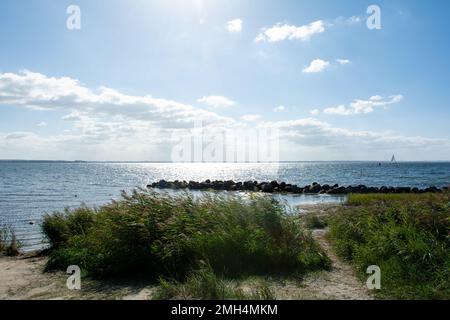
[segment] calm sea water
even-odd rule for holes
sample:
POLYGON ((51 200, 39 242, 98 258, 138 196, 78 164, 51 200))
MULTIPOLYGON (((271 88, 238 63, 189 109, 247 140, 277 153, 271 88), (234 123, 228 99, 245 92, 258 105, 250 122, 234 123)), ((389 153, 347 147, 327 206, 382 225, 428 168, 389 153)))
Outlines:
MULTIPOLYGON (((94 163, 40 162, 18 162, 0 161, 0 225, 13 227, 26 250, 36 249, 42 246, 42 238, 39 224, 44 213, 63 209, 65 207, 76 207, 83 203, 89 206, 98 206, 120 197, 121 190, 128 191, 138 187, 144 187, 148 184, 161 179, 170 180, 199 180, 213 179, 243 181, 252 180, 265 181, 278 180, 303 186, 313 182, 346 185, 391 186, 442 187, 450 184, 450 163, 400 163, 396 165, 364 162, 318 162, 267 164, 184 164, 162 163, 94 163), (36 221, 35 225, 30 225, 30 221, 36 221)), ((318 196, 277 196, 291 205, 309 203, 342 201, 342 197, 318 196)))

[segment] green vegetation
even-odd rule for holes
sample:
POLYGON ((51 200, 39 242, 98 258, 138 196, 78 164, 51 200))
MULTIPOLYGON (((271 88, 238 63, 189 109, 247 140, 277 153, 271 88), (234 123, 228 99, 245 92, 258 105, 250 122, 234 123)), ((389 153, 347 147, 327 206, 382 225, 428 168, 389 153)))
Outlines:
POLYGON ((4 253, 9 256, 15 256, 19 255, 19 249, 20 245, 18 241, 17 240, 16 235, 13 229, 11 228, 4 228, 0 229, 0 254, 4 253))
POLYGON ((371 265, 378 265, 381 269, 381 278, 382 288, 377 293, 380 298, 415 299, 450 299, 450 193, 441 194, 394 194, 390 195, 370 194, 349 195, 348 205, 343 207, 339 213, 333 215, 330 219, 330 238, 333 242, 337 253, 354 264, 362 277, 366 278, 365 269, 371 265))
POLYGON ((167 280, 161 277, 159 281, 160 285, 155 298, 161 300, 176 299, 197 299, 220 300, 275 300, 275 296, 266 282, 262 282, 255 288, 251 292, 247 293, 233 281, 222 279, 216 276, 210 265, 201 262, 200 268, 189 274, 185 282, 181 283, 175 280, 167 280))
POLYGON ((309 214, 305 216, 304 215, 304 220, 305 226, 309 229, 325 229, 328 225, 328 224, 325 217, 321 216, 317 216, 316 214, 309 214))
POLYGON ((52 248, 57 249, 67 244, 70 239, 78 235, 86 235, 94 224, 94 218, 96 211, 83 207, 71 211, 67 209, 62 213, 56 213, 44 216, 44 222, 42 226, 43 231, 49 241, 52 248))
MULTIPOLYGON (((218 297, 231 298, 240 296, 239 290, 231 288, 224 279, 235 279, 256 275, 301 275, 311 271, 328 269, 331 263, 322 250, 302 226, 297 218, 286 213, 283 206, 268 197, 255 196, 249 199, 230 196, 208 195, 195 199, 188 195, 171 196, 140 190, 128 195, 123 193, 123 199, 95 210, 84 208, 46 215, 42 227, 52 247, 46 269, 66 269, 68 265, 78 265, 92 277, 116 277, 145 276, 152 280, 165 279, 173 280, 160 280, 164 291, 161 296, 179 296, 180 289, 190 296, 208 298, 218 297)), ((268 290, 262 290, 255 295, 270 297, 268 290)))
POLYGON ((0 229, 0 253, 4 252, 4 251, 6 247, 5 241, 5 237, 4 233, 5 233, 4 229, 0 229))
POLYGON ((445 193, 436 193, 414 194, 350 194, 348 201, 348 205, 356 205, 391 204, 395 204, 399 205, 404 204, 408 202, 421 203, 422 205, 426 203, 430 205, 433 203, 440 203, 445 202, 448 198, 449 192, 445 193))

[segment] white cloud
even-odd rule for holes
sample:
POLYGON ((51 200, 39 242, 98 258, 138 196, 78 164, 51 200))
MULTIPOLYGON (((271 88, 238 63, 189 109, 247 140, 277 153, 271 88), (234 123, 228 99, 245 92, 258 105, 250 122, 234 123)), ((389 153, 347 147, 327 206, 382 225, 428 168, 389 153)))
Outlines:
POLYGON ((3 147, 0 142, 0 154, 5 157, 22 158, 21 153, 29 158, 66 159, 72 156, 76 159, 85 158, 96 160, 108 159, 125 160, 146 160, 158 150, 167 149, 173 133, 184 128, 193 128, 195 122, 200 120, 205 127, 235 126, 237 122, 231 118, 221 116, 216 113, 171 100, 155 98, 148 95, 142 96, 131 96, 110 88, 102 87, 96 91, 89 89, 78 81, 67 77, 55 78, 28 71, 17 73, 0 73, 0 105, 8 105, 32 109, 38 112, 58 111, 67 113, 61 118, 71 127, 69 132, 44 137, 30 134, 21 139, 23 146, 12 146, 7 142, 20 136, 4 134, 3 147), (50 149, 54 150, 54 158, 50 149))
POLYGON ((41 122, 36 125, 39 127, 46 127, 47 125, 47 123, 45 122, 41 122))
POLYGON ((383 100, 383 97, 379 95, 377 95, 370 97, 369 100, 372 101, 379 101, 383 100))
POLYGON ((295 40, 308 41, 315 35, 325 32, 326 28, 335 26, 337 24, 354 25, 359 24, 362 20, 362 18, 358 16, 353 16, 349 18, 339 17, 331 21, 318 20, 302 26, 291 25, 284 23, 277 23, 271 27, 262 28, 260 33, 255 37, 255 42, 277 42, 285 40, 295 40))
POLYGON ((318 20, 307 25, 299 26, 283 24, 279 23, 269 28, 263 28, 262 31, 255 39, 256 42, 266 41, 271 42, 277 42, 285 40, 299 40, 306 41, 311 39, 311 37, 317 34, 325 32, 325 25, 322 20, 318 20))
POLYGON ((356 24, 360 23, 362 19, 360 18, 362 17, 357 16, 353 16, 351 17, 347 19, 346 18, 346 23, 352 25, 352 24, 356 24))
POLYGON ((397 135, 390 132, 354 131, 345 128, 335 127, 328 123, 312 118, 305 118, 295 120, 263 123, 259 126, 278 128, 282 138, 297 145, 315 148, 326 147, 328 152, 336 149, 341 150, 349 146, 355 150, 363 150, 372 152, 379 150, 405 149, 409 148, 415 152, 420 148, 425 149, 434 147, 439 148, 440 143, 450 147, 450 139, 429 138, 397 135))
POLYGON ((280 112, 285 111, 286 107, 285 109, 285 106, 281 105, 273 109, 274 112, 280 112))
POLYGON ((4 137, 5 140, 19 140, 35 137, 35 134, 28 132, 14 132, 6 135, 4 137))
POLYGON ((319 109, 314 109, 310 111, 310 114, 313 115, 317 115, 321 112, 320 111, 319 109))
POLYGON ((245 115, 239 118, 243 121, 248 122, 254 122, 260 119, 261 117, 261 115, 253 114, 248 114, 250 115, 245 115))
MULTIPOLYGON (((54 111, 58 110, 69 111, 69 115, 65 116, 65 120, 75 121, 80 120, 83 116, 96 117, 118 117, 155 123, 163 127, 176 127, 185 126, 197 120, 201 120, 207 123, 230 122, 230 118, 222 117, 215 113, 171 100, 155 98, 149 95, 141 96, 127 95, 111 88, 101 87, 96 91, 91 90, 77 80, 66 77, 56 78, 29 71, 24 71, 19 73, 0 73, 0 105, 14 105, 35 110, 46 111, 54 111)), ((235 103, 224 97, 216 97, 205 97, 200 100, 211 105, 231 105, 235 103)))
POLYGON ((330 63, 327 61, 320 59, 314 59, 309 65, 304 68, 302 72, 305 73, 315 73, 322 72, 330 66, 330 63))
MULTIPOLYGON (((66 118, 66 120, 78 120, 81 116, 98 117, 119 117, 142 121, 149 121, 162 127, 179 127, 188 125, 196 120, 201 120, 206 123, 229 122, 230 118, 222 117, 215 113, 171 100, 155 98, 149 95, 141 96, 127 95, 111 88, 101 87, 96 91, 91 90, 77 80, 66 77, 48 77, 42 74, 29 71, 23 71, 19 73, 0 73, 0 105, 14 105, 35 110, 46 111, 65 110, 70 112, 72 119, 66 118)), ((235 102, 223 97, 213 98, 215 97, 205 97, 205 102, 229 105, 235 102)))
MULTIPOLYGON (((90 136, 86 133, 82 136, 74 132, 51 136, 39 136, 30 132, 0 133, 0 152, 4 158, 86 159, 91 160, 138 160, 149 159, 149 155, 157 154, 159 158, 154 160, 168 159, 173 141, 164 137, 168 132, 147 132, 148 127, 138 128, 143 123, 133 122, 129 128, 123 123, 108 123, 102 122, 91 127, 86 123, 86 129, 99 130, 96 136, 90 136), (111 139, 109 129, 117 126, 119 131, 124 131, 122 136, 111 139), (100 133, 108 133, 102 138, 100 133)), ((336 127, 328 123, 312 118, 304 118, 289 121, 267 122, 261 122, 257 124, 257 128, 277 128, 280 135, 280 146, 287 151, 287 157, 295 155, 297 158, 314 160, 307 155, 318 150, 322 150, 323 159, 333 160, 340 159, 348 159, 356 154, 364 159, 389 154, 392 150, 408 152, 419 157, 424 153, 428 157, 450 157, 450 139, 428 138, 417 136, 404 136, 389 132, 355 131, 344 128, 336 127), (299 149, 306 153, 294 153, 299 149)))
MULTIPOLYGON (((400 149, 419 155, 424 154, 428 157, 450 157, 449 151, 444 155, 442 150, 450 150, 450 141, 446 139, 404 136, 389 132, 358 131, 337 127, 325 122, 312 118, 273 122, 260 122, 255 115, 247 115, 242 118, 256 123, 239 122, 231 118, 175 101, 144 96, 133 96, 108 88, 90 89, 77 80, 65 77, 55 78, 27 71, 16 74, 10 73, 0 74, 0 105, 6 105, 32 109, 44 115, 49 111, 59 111, 64 113, 65 128, 58 134, 39 135, 32 132, 0 132, 0 153, 3 158, 53 159, 120 160, 170 160, 171 149, 176 142, 171 135, 175 132, 183 132, 187 129, 192 130, 195 121, 200 120, 206 128, 223 128, 232 129, 255 127, 261 128, 272 127, 279 129, 281 134, 280 144, 292 155, 298 150, 306 153, 295 154, 301 159, 318 148, 323 148, 324 159, 329 159, 330 154, 343 157, 352 152, 364 152, 362 156, 377 154, 386 154, 385 150, 400 149), (354 148, 345 152, 341 151, 346 148, 354 148)), ((355 100, 352 105, 346 108, 351 110, 362 104, 366 109, 369 105, 382 108, 402 100, 401 94, 385 99, 380 96, 373 96, 366 100, 355 100)))
POLYGON ((351 63, 351 61, 347 59, 336 59, 337 62, 342 65, 346 65, 351 63))
POLYGON ((359 99, 355 100, 347 107, 344 105, 340 105, 336 107, 326 108, 323 112, 330 115, 346 115, 365 114, 373 112, 377 107, 382 107, 387 109, 389 105, 398 103, 403 100, 403 95, 394 95, 389 97, 389 99, 384 99, 381 95, 376 95, 371 97, 367 100, 363 100, 359 99))
POLYGON ((230 32, 236 33, 240 33, 242 31, 243 27, 243 21, 240 19, 236 19, 227 22, 227 30, 230 32))
POLYGON ((226 97, 222 96, 205 96, 201 98, 196 101, 214 108, 229 107, 234 106, 236 103, 232 100, 226 97))
POLYGON ((355 113, 353 113, 354 111, 350 108, 346 108, 346 106, 344 105, 339 105, 339 106, 327 108, 322 111, 326 114, 330 114, 329 115, 333 114, 338 115, 350 115, 355 113))

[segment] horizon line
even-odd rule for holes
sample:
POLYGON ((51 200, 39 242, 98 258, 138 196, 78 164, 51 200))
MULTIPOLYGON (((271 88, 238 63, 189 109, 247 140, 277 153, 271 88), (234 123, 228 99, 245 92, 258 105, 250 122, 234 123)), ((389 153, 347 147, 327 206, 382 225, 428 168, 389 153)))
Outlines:
MULTIPOLYGON (((260 161, 262 162, 253 161, 222 162, 202 161, 177 162, 160 160, 155 161, 147 160, 60 160, 38 159, 0 159, 0 162, 53 162, 76 163, 156 163, 154 164, 161 163, 188 164, 256 164, 283 163, 293 163, 326 162, 361 162, 384 163, 390 163, 390 160, 296 160, 274 161, 260 161)), ((397 160, 396 163, 430 162, 450 162, 450 160, 397 160)))

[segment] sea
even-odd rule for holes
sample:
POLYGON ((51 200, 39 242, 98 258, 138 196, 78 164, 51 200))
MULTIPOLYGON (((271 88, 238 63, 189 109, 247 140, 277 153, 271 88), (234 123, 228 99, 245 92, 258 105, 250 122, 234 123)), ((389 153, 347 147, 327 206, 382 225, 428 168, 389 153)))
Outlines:
MULTIPOLYGON (((441 187, 450 185, 450 162, 402 162, 396 163, 380 162, 296 162, 274 163, 156 163, 116 162, 62 162, 40 161, 0 161, 0 227, 13 228, 24 252, 43 248, 46 244, 41 232, 40 224, 45 213, 50 213, 67 208, 75 208, 83 204, 92 207, 98 207, 111 201, 119 199, 122 191, 129 192, 137 188, 144 188, 149 184, 162 179, 169 180, 203 181, 207 180, 262 181, 279 181, 304 186, 316 182, 322 184, 381 186, 404 186, 424 188, 432 186, 441 187)), ((339 196, 317 195, 272 195, 289 207, 321 203, 343 203, 346 197, 339 196)))

